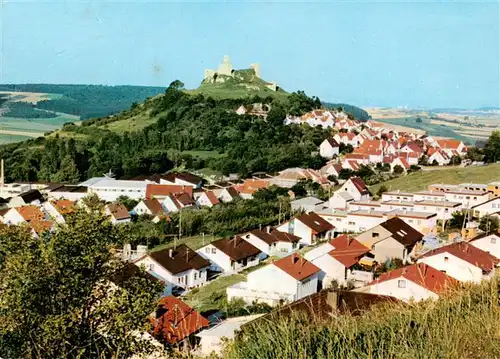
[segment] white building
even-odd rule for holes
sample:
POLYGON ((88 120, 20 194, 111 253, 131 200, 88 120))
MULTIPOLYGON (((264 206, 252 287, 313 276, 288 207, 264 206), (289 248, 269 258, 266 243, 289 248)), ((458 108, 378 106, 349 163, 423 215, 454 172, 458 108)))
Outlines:
POLYGON ((262 230, 253 230, 242 236, 243 239, 257 248, 263 253, 269 256, 276 256, 281 257, 289 255, 299 249, 299 245, 300 237, 294 235, 289 233, 272 230, 269 227, 266 231, 262 230))
POLYGON ((136 181, 118 180, 107 178, 96 180, 88 186, 88 193, 94 193, 102 200, 109 202, 115 202, 120 196, 124 196, 138 200, 145 198, 147 182, 143 181, 136 181))
POLYGON ((294 200, 290 202, 292 212, 293 211, 302 210, 306 212, 306 213, 313 212, 318 206, 323 204, 325 202, 313 196, 309 196, 300 199, 294 200))
POLYGON ((197 205, 201 207, 205 206, 206 207, 212 207, 220 203, 219 200, 213 191, 205 191, 200 194, 196 200, 197 205))
POLYGON ((143 266, 147 272, 165 281, 167 286, 167 293, 171 295, 173 288, 178 287, 184 289, 189 289, 202 286, 207 283, 207 271, 210 266, 209 262, 185 245, 181 244, 175 248, 165 249, 160 251, 152 252, 138 259, 134 263, 139 267, 143 266))
POLYGON ((351 268, 363 257, 371 250, 356 240, 351 238, 346 235, 342 235, 306 253, 304 257, 320 269, 318 280, 322 282, 322 288, 328 288, 334 280, 338 285, 344 285, 350 280, 355 281, 359 281, 365 284, 372 281, 374 275, 368 272, 358 273, 361 271, 352 271, 351 268))
POLYGON ((305 259, 296 254, 292 254, 248 274, 247 281, 240 282, 226 289, 228 301, 235 298, 242 298, 246 303, 263 302, 273 306, 285 302, 292 302, 317 292, 318 288, 318 274, 320 269, 305 259))
POLYGON ((210 267, 212 271, 226 272, 231 273, 240 271, 256 265, 260 263, 260 260, 267 256, 259 250, 259 249, 240 237, 237 236, 231 239, 224 238, 211 243, 201 248, 196 252, 202 256, 202 257, 210 261, 211 265, 210 267))
POLYGON ((481 217, 489 215, 500 212, 500 197, 496 197, 489 200, 480 204, 474 205, 472 208, 476 217, 481 217))
POLYGON ((313 212, 309 212, 293 218, 277 227, 277 230, 283 232, 292 234, 296 236, 300 237, 300 245, 312 245, 324 239, 331 239, 333 235, 334 226, 313 212))
POLYGON ((347 203, 351 201, 365 201, 371 199, 371 195, 366 185, 362 179, 358 177, 350 177, 343 185, 340 189, 336 191, 329 201, 330 205, 330 208, 342 209, 346 208, 347 203))
POLYGON ((329 159, 339 155, 339 143, 332 137, 330 137, 326 139, 320 144, 319 151, 320 149, 320 156, 329 159))
POLYGON ((380 295, 384 295, 391 296, 406 302, 413 301, 418 301, 428 299, 435 299, 439 298, 439 294, 445 291, 447 287, 455 285, 456 281, 444 273, 428 265, 421 263, 397 269, 384 273, 378 278, 367 286, 358 290, 359 291, 380 295))
POLYGON ((87 187, 76 185, 61 185, 50 190, 47 195, 49 200, 52 199, 65 199, 73 201, 77 201, 82 199, 86 196, 88 191, 87 187))
POLYGON ((107 204, 104 208, 104 213, 110 217, 111 221, 111 223, 116 224, 121 224, 131 222, 132 218, 127 210, 123 204, 119 203, 109 203, 111 204, 107 204))
POLYGON ((444 193, 446 200, 456 202, 461 202, 464 209, 468 209, 477 206, 486 202, 490 199, 490 192, 479 191, 461 190, 457 191, 449 191, 444 193))
POLYGON ((65 223, 65 215, 73 212, 76 208, 76 203, 73 201, 65 199, 61 200, 53 200, 44 202, 41 207, 45 213, 47 213, 55 222, 60 223, 65 223))
POLYGON ((478 236, 474 238, 470 241, 468 243, 473 246, 482 250, 490 254, 500 260, 500 235, 499 231, 494 233, 485 233, 478 236))
POLYGON ((491 278, 494 274, 495 268, 500 261, 492 255, 466 242, 458 242, 432 250, 424 254, 418 261, 418 263, 424 263, 438 270, 443 272, 460 281, 469 281, 477 283, 484 279, 491 278))

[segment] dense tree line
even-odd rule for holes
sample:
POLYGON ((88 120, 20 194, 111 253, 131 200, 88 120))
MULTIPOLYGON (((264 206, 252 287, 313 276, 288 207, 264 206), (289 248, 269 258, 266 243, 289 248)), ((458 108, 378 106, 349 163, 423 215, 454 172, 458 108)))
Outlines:
POLYGON ((34 105, 30 103, 26 102, 8 102, 8 109, 2 116, 6 117, 25 118, 30 118, 32 119, 37 118, 53 118, 59 116, 55 113, 42 110, 35 109, 34 105))
POLYGON ((152 281, 141 271, 130 272, 122 261, 117 259, 112 250, 118 242, 127 240, 128 234, 110 223, 98 210, 86 212, 81 209, 68 217, 66 225, 62 225, 55 233, 34 238, 28 227, 17 226, 5 227, 0 230, 0 285, 2 289, 0 300, 0 357, 10 358, 129 358, 135 353, 146 354, 150 345, 134 333, 140 333, 148 330, 148 317, 155 309, 163 285, 152 281))
POLYGON ((37 108, 50 111, 61 112, 77 115, 84 119, 110 115, 121 111, 129 107, 134 103, 142 102, 147 98, 161 93, 166 89, 162 87, 130 86, 77 85, 32 84, 10 85, 5 84, 0 86, 0 91, 20 91, 59 94, 63 97, 39 101, 36 106, 37 108))
POLYGON ((371 117, 366 111, 361 108, 352 105, 341 103, 336 104, 332 103, 325 102, 323 105, 328 108, 335 109, 341 109, 349 115, 359 120, 364 122, 368 121, 371 117))
POLYGON ((244 176, 257 171, 273 172, 295 166, 318 168, 325 162, 317 153, 318 145, 331 133, 327 130, 305 126, 283 126, 282 122, 286 113, 291 111, 307 112, 319 104, 319 99, 313 99, 300 92, 291 95, 286 103, 270 103, 273 107, 267 120, 247 115, 239 116, 234 111, 240 104, 269 101, 273 99, 250 98, 241 100, 218 100, 200 95, 193 96, 186 93, 177 85, 168 87, 163 96, 148 100, 145 104, 134 106, 122 116, 138 113, 157 118, 156 122, 140 131, 120 134, 106 129, 107 118, 85 121, 82 126, 66 125, 63 129, 65 136, 48 136, 16 144, 0 147, 0 154, 6 161, 8 180, 35 180, 68 182, 100 175, 111 170, 119 177, 167 171, 176 166, 182 165, 194 169, 208 167, 226 173, 238 173, 244 176), (217 151, 224 156, 207 159, 200 159, 184 153, 189 150, 200 150, 217 151))

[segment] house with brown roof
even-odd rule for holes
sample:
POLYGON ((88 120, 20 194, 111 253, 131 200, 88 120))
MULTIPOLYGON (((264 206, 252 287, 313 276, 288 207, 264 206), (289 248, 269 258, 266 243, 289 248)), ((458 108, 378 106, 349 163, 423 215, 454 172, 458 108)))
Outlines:
POLYGON ((145 198, 150 199, 164 200, 166 198, 171 195, 179 195, 185 193, 192 197, 193 195, 193 187, 184 185, 159 184, 153 184, 149 183, 151 184, 147 184, 145 198))
POLYGON ((174 248, 166 248, 162 250, 151 252, 141 257, 134 261, 137 266, 142 267, 149 273, 158 278, 162 279, 167 284, 167 293, 171 294, 174 288, 181 288, 185 290, 202 286, 206 284, 207 280, 207 272, 210 266, 210 262, 182 243, 174 248))
POLYGON ((232 238, 224 238, 211 243, 201 248, 196 252, 209 261, 210 261, 211 265, 210 269, 219 272, 237 272, 259 264, 259 262, 267 256, 262 251, 239 236, 236 236, 232 238))
POLYGON ((437 299, 445 291, 458 283, 455 279, 443 272, 423 263, 418 263, 384 273, 378 278, 367 286, 358 290, 360 291, 380 295, 391 296, 406 302, 413 301, 418 301, 428 299, 437 299))
POLYGON ((131 221, 131 216, 127 209, 126 208, 122 203, 110 203, 112 204, 107 204, 104 209, 105 210, 105 214, 109 216, 112 223, 116 225, 116 224, 120 224, 127 223, 131 221))
POLYGON ((341 188, 337 190, 334 194, 329 200, 329 207, 339 209, 346 209, 349 202, 356 201, 366 201, 372 199, 371 194, 368 188, 364 182, 360 177, 351 177, 343 184, 341 188))
POLYGON ((290 254, 299 249, 299 245, 300 237, 294 235, 289 233, 283 232, 268 227, 264 230, 253 230, 241 236, 243 239, 256 247, 268 256, 275 256, 282 257, 290 254))
POLYGON ((228 300, 239 298, 243 299, 246 303, 263 302, 273 306, 285 302, 293 302, 307 296, 317 292, 318 288, 318 274, 321 270, 310 262, 303 258, 299 254, 296 253, 280 259, 264 267, 258 269, 248 274, 246 281, 240 282, 227 288, 226 291, 228 300))
POLYGON ((269 187, 270 183, 268 180, 255 179, 253 178, 251 179, 247 179, 241 184, 235 185, 234 187, 241 197, 245 199, 251 199, 256 192, 261 189, 265 189, 269 187))
POLYGON ((151 321, 153 325, 153 333, 154 337, 158 338, 172 346, 182 346, 188 349, 194 342, 194 335, 203 329, 209 327, 209 321, 181 300, 172 296, 168 296, 161 299, 151 321))
POLYGON ((238 191, 233 187, 227 187, 225 188, 224 188, 219 191, 218 198, 221 202, 225 203, 230 202, 234 199, 240 197, 238 191))
POLYGON ((456 242, 427 252, 422 257, 418 259, 418 263, 424 263, 460 281, 469 281, 477 283, 485 279, 489 279, 494 275, 495 271, 499 264, 500 260, 491 254, 482 250, 471 244, 466 242, 456 242))
POLYGON ((354 271, 352 268, 365 256, 370 253, 370 248, 366 247, 355 239, 345 234, 331 240, 328 242, 306 253, 304 257, 319 268, 320 268, 319 279, 322 283, 323 288, 330 287, 334 280, 337 285, 345 285, 348 281, 357 282, 360 284, 365 284, 369 282, 373 279, 372 273, 365 271, 354 271))
POLYGON ((163 208, 169 213, 175 213, 180 211, 181 209, 194 207, 195 203, 192 197, 187 193, 180 193, 182 194, 171 195, 167 196, 162 202, 163 208))
POLYGON ((292 234, 300 238, 299 244, 304 245, 302 246, 312 245, 322 240, 327 240, 333 237, 334 227, 331 223, 324 219, 314 212, 306 213, 293 218, 277 227, 276 229, 282 232, 292 234))
POLYGON ((3 220, 5 224, 14 225, 18 225, 24 223, 38 222, 46 220, 45 214, 41 211, 39 207, 32 205, 26 206, 20 207, 10 208, 4 216, 3 215, 4 220, 3 220))
POLYGON ((339 155, 339 144, 333 137, 329 137, 322 142, 319 147, 320 156, 324 158, 330 159, 334 157, 339 155))
POLYGON ((196 201, 197 205, 201 207, 205 206, 206 207, 212 207, 220 203, 219 199, 217 197, 213 191, 204 191, 197 197, 196 201))
POLYGON ((162 219, 167 217, 166 213, 160 201, 154 198, 150 199, 143 199, 135 206, 131 212, 131 214, 140 216, 144 215, 153 216, 152 222, 157 223, 162 219))
POLYGON ((397 217, 393 217, 379 224, 357 236, 355 239, 365 246, 371 249, 375 259, 379 263, 383 263, 388 260, 394 258, 398 258, 406 262, 410 262, 411 258, 422 243, 423 235, 403 220, 397 217))

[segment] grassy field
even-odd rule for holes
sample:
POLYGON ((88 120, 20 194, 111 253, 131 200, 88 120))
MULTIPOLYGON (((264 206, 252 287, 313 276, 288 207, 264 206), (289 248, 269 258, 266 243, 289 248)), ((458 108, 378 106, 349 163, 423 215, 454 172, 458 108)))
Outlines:
POLYGON ((500 286, 497 277, 477 285, 463 284, 464 289, 452 289, 438 300, 431 300, 408 304, 402 303, 393 303, 375 307, 360 316, 337 315, 334 310, 331 318, 308 316, 297 313, 257 322, 246 327, 229 346, 222 357, 226 359, 240 358, 245 359, 277 358, 298 359, 312 358, 325 359, 407 359, 414 358, 445 359, 473 359, 500 358, 500 312, 498 302, 500 286))
POLYGON ((0 132, 0 145, 12 143, 17 142, 19 142, 32 138, 31 136, 16 135, 6 134, 1 134, 0 132))
POLYGON ((241 274, 232 274, 234 275, 221 276, 210 282, 206 285, 198 289, 193 290, 184 297, 185 302, 200 312, 203 312, 220 309, 220 305, 219 302, 221 298, 225 298, 226 294, 226 288, 237 283, 245 280, 247 275, 241 274))
POLYGON ((429 135, 433 136, 453 138, 458 139, 466 143, 470 144, 474 144, 474 139, 459 134, 450 127, 448 126, 435 124, 430 120, 421 118, 422 122, 417 122, 417 117, 406 117, 404 118, 381 118, 376 120, 380 122, 403 126, 417 129, 425 131, 429 135))
POLYGON ((141 114, 139 115, 133 116, 125 119, 109 123, 102 126, 102 128, 108 129, 119 133, 139 131, 148 126, 157 122, 157 117, 152 118, 147 115, 141 114))
POLYGON ((436 183, 455 184, 470 182, 471 183, 488 183, 496 180, 500 180, 500 164, 491 164, 493 165, 478 167, 454 167, 439 169, 432 171, 423 171, 414 173, 381 183, 370 187, 371 193, 376 193, 379 188, 384 184, 390 190, 418 191, 427 189, 428 185, 436 183))

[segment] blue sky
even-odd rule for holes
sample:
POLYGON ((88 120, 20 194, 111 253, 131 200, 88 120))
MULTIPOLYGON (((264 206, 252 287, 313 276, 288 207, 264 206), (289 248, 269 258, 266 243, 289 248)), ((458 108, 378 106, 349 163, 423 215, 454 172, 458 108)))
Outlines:
POLYGON ((199 86, 205 68, 215 68, 225 54, 229 55, 235 68, 246 68, 251 62, 261 63, 263 78, 275 81, 288 91, 302 89, 327 101, 350 103, 363 106, 459 107, 500 106, 500 76, 499 3, 495 2, 326 2, 201 2, 179 3, 154 1, 113 2, 94 1, 31 1, 1 0, 1 83, 65 83, 167 85, 174 79, 180 79, 190 88, 199 86))

